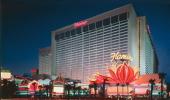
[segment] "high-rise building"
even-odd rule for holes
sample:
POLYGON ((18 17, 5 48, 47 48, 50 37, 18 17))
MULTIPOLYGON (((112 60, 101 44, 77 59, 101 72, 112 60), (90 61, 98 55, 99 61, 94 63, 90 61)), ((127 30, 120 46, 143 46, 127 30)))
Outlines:
POLYGON ((52 62, 50 61, 52 61, 51 54, 51 48, 49 47, 45 48, 43 48, 39 50, 39 74, 46 74, 51 75, 51 66, 52 62))
POLYGON ((56 30, 52 32, 52 71, 51 75, 58 75, 60 73, 65 77, 82 80, 82 82, 87 82, 89 77, 97 71, 103 74, 108 74, 107 70, 106 65, 111 63, 112 58, 110 54, 118 52, 124 54, 130 55, 133 59, 130 63, 132 66, 136 66, 140 67, 140 74, 154 73, 157 72, 156 68, 157 66, 155 52, 151 38, 148 26, 145 17, 139 17, 137 16, 133 7, 131 4, 129 4, 112 10, 84 20, 62 28, 56 30))
POLYGON ((146 74, 158 72, 158 61, 157 57, 153 43, 151 39, 151 34, 149 26, 147 23, 146 17, 144 16, 140 16, 142 17, 137 17, 137 22, 138 30, 139 38, 138 42, 139 40, 139 45, 140 59, 140 63, 139 63, 141 67, 140 68, 140 73, 142 74, 146 74))

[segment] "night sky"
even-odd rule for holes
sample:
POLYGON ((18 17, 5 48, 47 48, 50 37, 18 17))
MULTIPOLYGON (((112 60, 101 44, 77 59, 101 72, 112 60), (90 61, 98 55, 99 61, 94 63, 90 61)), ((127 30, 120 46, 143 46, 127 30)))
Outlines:
POLYGON ((149 23, 153 41, 156 49, 159 60, 159 72, 166 72, 169 83, 170 81, 170 62, 169 58, 170 44, 170 0, 110 0, 1 0, 2 30, 2 46, 3 50, 1 55, 2 59, 3 66, 9 69, 16 74, 22 74, 26 72, 30 72, 30 68, 38 68, 38 56, 39 48, 43 48, 49 46, 51 41, 51 31, 73 23, 78 21, 92 17, 96 15, 123 5, 130 3, 134 5, 137 14, 146 16, 149 23))

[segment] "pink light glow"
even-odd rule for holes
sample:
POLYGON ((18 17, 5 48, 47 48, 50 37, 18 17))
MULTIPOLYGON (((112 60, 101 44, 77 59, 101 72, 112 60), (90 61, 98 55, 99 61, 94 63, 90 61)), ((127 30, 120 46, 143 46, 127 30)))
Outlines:
POLYGON ((74 27, 76 28, 80 28, 79 27, 87 25, 87 21, 82 21, 74 23, 74 27))
POLYGON ((148 93, 148 88, 135 88, 135 94, 142 94, 140 95, 148 94, 147 91, 148 93))
POLYGON ((37 69, 31 69, 32 74, 33 73, 37 72, 37 69))
POLYGON ((34 92, 40 90, 38 89, 39 83, 36 81, 34 80, 28 84, 28 87, 30 92, 34 92))

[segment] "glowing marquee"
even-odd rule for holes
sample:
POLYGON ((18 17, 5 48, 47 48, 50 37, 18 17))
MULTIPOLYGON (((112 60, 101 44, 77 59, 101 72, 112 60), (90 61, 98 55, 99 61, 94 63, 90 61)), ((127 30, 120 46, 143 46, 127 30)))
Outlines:
POLYGON ((117 60, 127 60, 132 61, 132 57, 126 54, 120 54, 118 51, 117 53, 113 53, 111 54, 112 60, 112 61, 117 60))
POLYGON ((82 21, 74 23, 74 27, 76 28, 87 25, 87 21, 82 21))
POLYGON ((10 79, 12 76, 13 75, 9 72, 1 72, 1 79, 10 79))
POLYGON ((53 94, 57 95, 58 94, 63 94, 64 92, 64 85, 54 85, 53 88, 53 94))

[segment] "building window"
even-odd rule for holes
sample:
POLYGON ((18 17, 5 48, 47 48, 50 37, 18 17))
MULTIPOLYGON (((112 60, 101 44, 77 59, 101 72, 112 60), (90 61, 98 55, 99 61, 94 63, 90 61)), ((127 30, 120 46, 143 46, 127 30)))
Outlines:
POLYGON ((105 26, 110 24, 110 18, 107 18, 103 20, 103 25, 105 26))
POLYGON ((114 23, 118 22, 118 15, 111 17, 111 23, 114 23))
POLYGON ((119 15, 119 21, 126 20, 127 18, 127 13, 123 13, 119 15))
POLYGON ((91 30, 95 29, 95 23, 93 23, 89 25, 89 30, 91 30))
POLYGON ((96 21, 96 28, 98 28, 102 27, 102 21, 98 21, 97 23, 96 21))
POLYGON ((120 44, 120 47, 127 47, 127 44, 120 44))
POLYGON ((127 50, 120 50, 120 53, 127 53, 129 51, 127 50))
POLYGON ((88 26, 84 26, 83 28, 83 32, 89 31, 88 30, 88 26))
POLYGON ((64 33, 61 33, 59 36, 60 39, 64 39, 64 33))
POLYGON ((59 35, 57 33, 55 36, 55 40, 59 40, 59 35))
POLYGON ((121 32, 123 33, 120 33, 120 35, 127 35, 129 33, 125 32, 121 32))
POLYGON ((124 29, 119 31, 122 32, 122 33, 126 31, 128 31, 128 29, 124 29))
POLYGON ((126 23, 122 24, 120 24, 120 27, 123 27, 129 25, 126 23))
POLYGON ((75 36, 76 35, 75 30, 74 28, 72 31, 71 29, 71 36, 75 36))
POLYGON ((120 38, 120 41, 127 41, 129 39, 127 38, 120 38))
POLYGON ((123 26, 125 27, 120 27, 120 30, 127 29, 129 27, 127 26, 123 26))
POLYGON ((79 34, 81 33, 81 27, 76 29, 76 33, 79 34))
POLYGON ((66 37, 69 37, 70 35, 70 31, 67 31, 65 34, 66 37))

